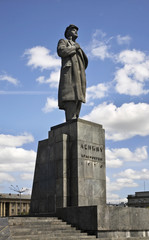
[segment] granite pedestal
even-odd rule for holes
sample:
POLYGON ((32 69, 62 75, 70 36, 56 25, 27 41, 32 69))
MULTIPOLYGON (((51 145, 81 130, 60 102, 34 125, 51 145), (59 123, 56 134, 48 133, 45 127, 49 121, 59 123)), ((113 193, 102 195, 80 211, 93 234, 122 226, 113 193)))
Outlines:
POLYGON ((106 203, 106 188, 105 165, 105 137, 104 130, 101 125, 80 119, 77 119, 51 128, 48 139, 39 142, 34 179, 31 203, 31 213, 48 213, 56 211, 56 209, 71 206, 89 206, 106 203))

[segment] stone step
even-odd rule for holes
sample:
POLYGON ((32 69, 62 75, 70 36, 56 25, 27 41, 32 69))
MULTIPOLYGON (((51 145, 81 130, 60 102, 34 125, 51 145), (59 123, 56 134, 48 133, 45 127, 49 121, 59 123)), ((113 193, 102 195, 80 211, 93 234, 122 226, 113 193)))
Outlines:
POLYGON ((9 225, 12 226, 17 226, 30 227, 31 225, 35 227, 44 226, 54 227, 54 228, 58 226, 61 226, 62 228, 69 225, 66 224, 68 223, 61 221, 63 220, 55 219, 52 221, 48 219, 38 219, 40 220, 36 219, 30 219, 32 220, 25 219, 23 222, 22 219, 10 219, 9 221, 9 225))
POLYGON ((62 229, 60 230, 67 229, 76 229, 70 226, 72 225, 68 225, 67 223, 60 220, 51 222, 52 221, 33 221, 33 220, 29 222, 28 219, 26 222, 26 220, 22 222, 22 221, 15 220, 12 222, 13 221, 9 221, 9 226, 11 226, 15 229, 20 228, 31 228, 29 227, 35 228, 39 228, 39 227, 51 229, 51 230, 56 229, 62 229))
POLYGON ((18 223, 21 222, 19 223, 25 222, 29 223, 34 222, 44 222, 51 223, 55 222, 53 223, 57 224, 61 222, 65 223, 63 221, 57 218, 50 218, 52 219, 48 218, 31 218, 33 217, 29 218, 25 218, 23 221, 23 219, 18 217, 14 218, 15 217, 11 218, 13 217, 9 217, 9 222, 12 223, 16 222, 15 223, 17 222, 18 223))
POLYGON ((18 216, 11 216, 10 215, 9 220, 15 219, 20 220, 22 221, 22 218, 24 222, 25 219, 25 221, 29 220, 33 220, 31 219, 36 220, 34 219, 46 220, 51 221, 56 220, 60 220, 60 221, 62 220, 57 217, 52 217, 46 216, 48 217, 37 216, 39 217, 25 216, 26 217, 22 216, 24 217, 20 216, 22 217, 18 216))
POLYGON ((70 231, 72 230, 68 231, 64 230, 63 231, 59 230, 60 231, 56 230, 52 231, 48 230, 36 229, 22 229, 12 230, 11 228, 11 232, 13 236, 15 233, 15 236, 30 235, 28 234, 33 235, 42 234, 44 230, 44 234, 50 234, 52 236, 61 236, 62 234, 64 235, 68 235, 66 236, 70 235, 71 236, 72 234, 76 236, 87 236, 87 233, 80 233, 82 232, 75 230, 77 231, 70 231))
POLYGON ((44 226, 52 227, 50 228, 55 227, 53 228, 60 226, 61 228, 69 226, 67 223, 64 223, 62 222, 58 224, 56 223, 57 224, 53 223, 41 222, 33 222, 27 223, 29 222, 25 223, 27 222, 21 223, 20 221, 19 223, 15 222, 13 223, 9 223, 10 226, 15 226, 22 227, 20 226, 25 227, 30 227, 31 225, 36 227, 37 225, 37 227, 45 225, 44 226))
POLYGON ((53 237, 49 235, 44 235, 38 236, 40 235, 35 235, 31 236, 29 235, 27 236, 22 236, 20 239, 20 236, 14 236, 13 235, 12 240, 93 240, 97 239, 93 236, 75 236, 77 237, 73 236, 67 236, 53 237))
POLYGON ((12 230, 13 228, 15 232, 16 231, 18 230, 19 232, 19 229, 24 229, 29 230, 36 229, 47 230, 51 231, 60 230, 62 231, 67 230, 71 231, 76 230, 76 228, 69 226, 71 225, 67 225, 63 226, 65 225, 61 225, 55 226, 56 225, 51 226, 37 225, 28 226, 22 225, 16 226, 18 225, 11 226, 13 225, 9 225, 12 230))
MULTIPOLYGON (((36 231, 36 232, 38 231, 51 232, 51 233, 56 231, 58 233, 67 232, 65 233, 74 232, 78 231, 77 232, 77 233, 81 233, 81 230, 75 230, 77 229, 75 228, 71 228, 71 227, 68 229, 64 228, 66 229, 62 229, 58 228, 60 229, 56 228, 58 229, 53 228, 55 229, 51 229, 47 227, 42 226, 44 227, 32 228, 33 227, 27 228, 23 228, 13 227, 9 227, 11 228, 11 232, 14 233, 14 232, 16 233, 20 233, 18 232, 24 233, 32 231, 36 231)), ((84 234, 86 234, 85 232, 84 234)))
POLYGON ((17 216, 17 217, 10 216, 9 219, 9 220, 13 220, 17 219, 18 222, 18 220, 23 221, 25 218, 25 221, 40 220, 46 221, 44 220, 51 221, 55 221, 53 220, 58 221, 63 221, 57 217, 21 217, 17 216))

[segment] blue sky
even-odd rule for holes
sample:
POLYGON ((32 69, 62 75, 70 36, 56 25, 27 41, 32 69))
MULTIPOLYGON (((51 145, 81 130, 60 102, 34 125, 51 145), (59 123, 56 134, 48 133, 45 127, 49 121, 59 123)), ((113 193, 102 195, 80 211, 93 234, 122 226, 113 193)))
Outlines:
POLYGON ((82 107, 80 117, 103 125, 106 132, 107 185, 107 202, 120 202, 126 200, 127 194, 133 194, 137 191, 149 190, 149 152, 148 148, 149 138, 149 32, 148 24, 149 20, 148 10, 149 6, 149 0, 75 0, 0 0, 0 114, 0 192, 10 192, 10 184, 31 189, 38 141, 47 138, 50 127, 64 122, 64 112, 57 108, 57 88, 59 79, 60 59, 57 55, 56 50, 59 39, 64 38, 64 30, 70 23, 79 26, 79 36, 77 40, 89 58, 89 64, 86 71, 87 81, 87 102, 82 107))

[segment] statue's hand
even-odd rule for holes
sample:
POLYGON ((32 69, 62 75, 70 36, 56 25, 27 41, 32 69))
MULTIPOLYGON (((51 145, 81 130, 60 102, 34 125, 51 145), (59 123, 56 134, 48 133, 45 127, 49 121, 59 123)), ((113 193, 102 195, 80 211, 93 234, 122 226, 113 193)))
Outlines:
POLYGON ((80 49, 80 45, 77 43, 75 43, 76 50, 80 49))

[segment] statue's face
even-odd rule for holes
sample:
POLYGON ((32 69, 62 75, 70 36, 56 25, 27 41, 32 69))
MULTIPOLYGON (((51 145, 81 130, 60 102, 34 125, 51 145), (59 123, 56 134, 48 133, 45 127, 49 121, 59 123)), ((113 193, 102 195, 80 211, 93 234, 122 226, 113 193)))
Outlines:
POLYGON ((70 36, 74 39, 76 39, 78 36, 77 29, 75 28, 71 28, 69 31, 69 36, 70 36))

